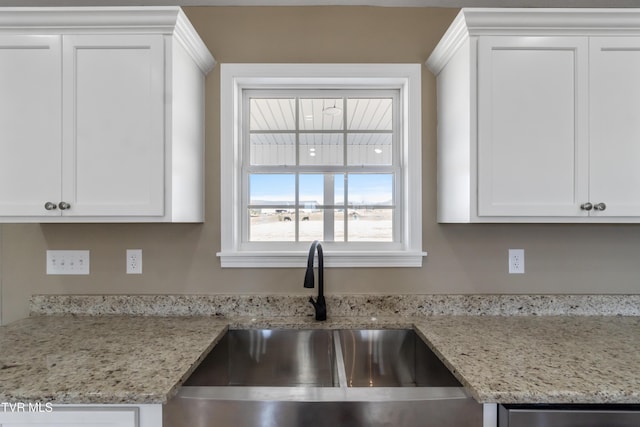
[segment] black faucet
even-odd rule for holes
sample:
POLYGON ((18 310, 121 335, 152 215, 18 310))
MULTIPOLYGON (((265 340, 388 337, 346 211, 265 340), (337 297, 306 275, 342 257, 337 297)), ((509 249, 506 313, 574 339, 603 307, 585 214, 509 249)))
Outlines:
POLYGON ((311 296, 309 300, 315 310, 315 319, 319 321, 323 321, 327 319, 326 310, 326 304, 324 296, 323 269, 323 253, 322 246, 316 239, 311 245, 308 258, 308 262, 304 280, 304 288, 314 288, 314 257, 317 248, 318 258, 318 296, 316 302, 311 296))

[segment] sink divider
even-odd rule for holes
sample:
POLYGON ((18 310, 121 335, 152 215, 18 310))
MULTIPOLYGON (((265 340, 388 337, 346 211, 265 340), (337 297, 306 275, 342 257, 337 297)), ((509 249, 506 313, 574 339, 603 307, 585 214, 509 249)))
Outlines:
POLYGON ((339 333, 336 329, 333 333, 334 348, 335 352, 337 373, 338 375, 338 386, 346 390, 348 387, 345 365, 339 333))

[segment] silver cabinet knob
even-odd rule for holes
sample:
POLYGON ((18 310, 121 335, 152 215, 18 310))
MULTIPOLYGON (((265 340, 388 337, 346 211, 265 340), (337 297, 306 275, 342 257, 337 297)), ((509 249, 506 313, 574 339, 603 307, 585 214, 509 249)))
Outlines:
POLYGON ((595 204, 593 208, 597 211, 602 211, 606 210, 606 204, 602 202, 600 203, 595 204))
POLYGON ((46 202, 44 206, 45 209, 49 211, 57 209, 57 205, 55 203, 51 202, 46 202))
POLYGON ((581 210, 589 211, 593 209, 593 205, 591 203, 587 202, 588 203, 584 203, 580 206, 581 210))
POLYGON ((71 208, 71 205, 69 203, 65 202, 60 202, 59 205, 58 205, 61 210, 67 210, 71 208))

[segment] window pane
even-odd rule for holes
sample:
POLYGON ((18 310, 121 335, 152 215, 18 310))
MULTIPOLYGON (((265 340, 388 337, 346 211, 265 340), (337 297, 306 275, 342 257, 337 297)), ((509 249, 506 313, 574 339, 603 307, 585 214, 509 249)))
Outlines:
POLYGON ((358 98, 349 98, 347 101, 347 130, 392 130, 392 121, 393 117, 392 110, 392 98, 378 98, 374 99, 358 98))
POLYGON ((389 242, 393 242, 393 209, 355 209, 349 211, 348 222, 348 241, 389 242))
POLYGON ((250 130, 270 131, 279 130, 295 130, 295 99, 258 99, 252 98, 249 105, 250 113, 250 130))
POLYGON ((299 100, 300 112, 300 130, 343 130, 343 120, 344 114, 343 99, 306 99, 302 98, 299 100))
POLYGON ((343 152, 343 134, 302 134, 299 136, 300 144, 300 165, 344 165, 343 152))
POLYGON ((347 138, 347 161, 348 165, 392 165, 392 134, 388 133, 383 133, 369 134, 359 133, 357 134, 349 134, 347 138))
POLYGON ((249 240, 255 242, 265 241, 269 242, 286 241, 295 241, 295 226, 293 210, 275 208, 273 209, 250 209, 249 212, 250 217, 249 240))
POLYGON ((292 210, 295 203, 295 174, 250 174, 249 189, 249 203, 252 205, 271 205, 275 207, 284 207, 291 206, 292 210))
POLYGON ((301 174, 299 177, 299 190, 300 194, 299 199, 300 207, 303 209, 316 209, 318 204, 324 204, 324 176, 321 174, 301 174))
POLYGON ((360 208, 373 205, 393 205, 393 174, 348 174, 348 203, 351 208, 360 208))
POLYGON ((387 166, 393 166, 395 160, 394 114, 393 93, 372 98, 365 94, 350 93, 355 97, 325 97, 329 92, 317 92, 317 99, 305 91, 302 98, 294 91, 283 91, 280 98, 276 92, 251 91, 245 107, 251 115, 244 125, 248 140, 244 142, 245 163, 244 176, 247 181, 248 195, 243 195, 249 219, 244 236, 251 242, 308 242, 315 240, 342 242, 393 242, 395 228, 395 173, 387 166))
POLYGON ((314 240, 324 240, 324 215, 322 210, 318 209, 300 209, 299 237, 299 241, 306 241, 310 242, 314 240))
POLYGON ((250 165, 295 165, 295 134, 270 134, 250 134, 250 165))

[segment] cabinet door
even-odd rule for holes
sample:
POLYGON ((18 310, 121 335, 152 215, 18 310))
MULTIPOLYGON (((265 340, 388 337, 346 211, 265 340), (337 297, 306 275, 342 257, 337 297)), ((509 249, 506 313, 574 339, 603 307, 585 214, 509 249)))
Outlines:
POLYGON ((164 214, 164 149, 165 145, 164 112, 164 44, 162 36, 134 35, 125 36, 105 35, 72 35, 63 37, 63 72, 64 80, 63 109, 63 200, 70 203, 71 207, 65 214, 77 216, 160 216, 164 214))
POLYGON ((0 216, 31 216, 60 215, 59 210, 46 211, 44 207, 46 202, 59 203, 61 194, 61 58, 59 36, 0 36, 0 216))
POLYGON ((58 406, 52 407, 38 406, 29 413, 29 407, 23 404, 23 410, 10 411, 7 403, 7 411, 0 413, 0 427, 115 427, 138 427, 139 409, 134 407, 124 408, 109 408, 104 406, 88 407, 70 407, 58 406))
POLYGON ((586 138, 588 112, 587 105, 587 39, 568 37, 479 37, 478 52, 478 216, 561 217, 587 215, 579 206, 587 201, 588 169, 588 149, 586 138))
POLYGON ((590 38, 590 61, 591 67, 590 84, 590 199, 593 204, 606 203, 606 211, 594 211, 593 215, 602 216, 640 216, 640 38, 636 37, 618 38, 614 37, 590 38))

